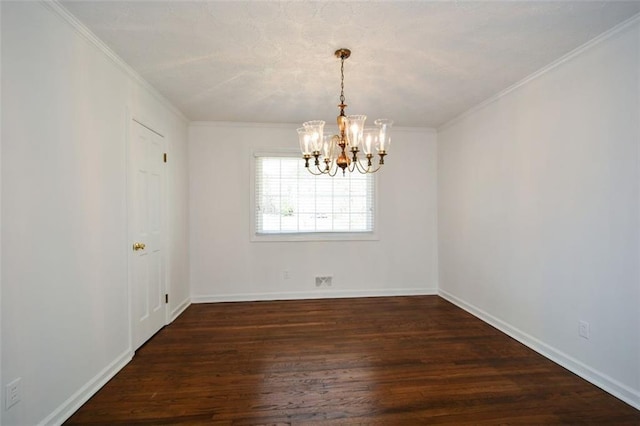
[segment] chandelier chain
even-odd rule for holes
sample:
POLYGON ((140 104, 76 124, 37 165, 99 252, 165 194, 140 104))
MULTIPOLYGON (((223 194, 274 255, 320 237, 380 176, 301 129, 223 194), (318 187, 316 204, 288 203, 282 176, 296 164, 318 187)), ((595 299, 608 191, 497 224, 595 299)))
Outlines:
POLYGON ((340 100, 341 104, 344 104, 345 100, 344 91, 344 61, 345 59, 343 55, 341 58, 341 89, 340 100))

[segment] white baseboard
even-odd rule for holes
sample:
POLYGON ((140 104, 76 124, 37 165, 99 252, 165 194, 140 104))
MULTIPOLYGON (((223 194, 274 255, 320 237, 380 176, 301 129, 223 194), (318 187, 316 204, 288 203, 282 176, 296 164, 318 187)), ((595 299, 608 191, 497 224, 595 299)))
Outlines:
MULTIPOLYGON (((74 413, 96 393, 128 363, 133 359, 134 352, 128 349, 119 356, 55 410, 52 413, 39 423, 39 425, 60 425, 70 417, 74 413)), ((190 297, 188 297, 170 312, 170 322, 173 322, 191 303, 190 297)))
POLYGON ((60 425, 70 417, 100 389, 124 367, 133 358, 133 352, 128 348, 125 352, 120 355, 92 379, 83 386, 55 410, 48 416, 39 423, 39 425, 60 425))
POLYGON ((226 302, 249 301, 299 300, 310 299, 341 298, 372 297, 397 296, 432 295, 438 295, 438 288, 401 288, 399 289, 379 289, 357 290, 325 290, 298 292, 247 293, 231 294, 195 295, 191 296, 191 303, 207 303, 226 302))
POLYGON ((441 289, 438 292, 440 296, 513 338, 526 346, 586 380, 635 408, 640 410, 640 392, 586 365, 563 352, 510 325, 477 307, 441 289))
POLYGON ((180 314, 190 306, 191 302, 191 301, 190 297, 188 297, 180 303, 176 308, 171 311, 169 323, 173 322, 180 314))

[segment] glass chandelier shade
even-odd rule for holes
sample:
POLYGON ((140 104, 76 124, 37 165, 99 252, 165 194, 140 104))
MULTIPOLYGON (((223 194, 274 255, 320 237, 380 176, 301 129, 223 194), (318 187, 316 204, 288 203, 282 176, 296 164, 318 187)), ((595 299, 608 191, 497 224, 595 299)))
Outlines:
POLYGON ((307 170, 316 175, 325 174, 335 176, 339 168, 343 173, 357 171, 364 174, 377 172, 384 164, 384 158, 388 153, 391 142, 390 131, 394 121, 387 119, 378 119, 374 121, 375 127, 365 127, 366 115, 345 115, 346 107, 344 93, 344 61, 349 57, 351 52, 347 49, 339 49, 334 54, 341 59, 341 77, 340 112, 337 118, 338 134, 334 135, 324 133, 325 122, 321 120, 308 121, 303 123, 303 127, 297 129, 300 147, 307 170), (373 157, 378 155, 378 164, 374 166, 373 157), (363 153, 364 158, 359 158, 358 153, 363 153), (309 164, 313 158, 313 165, 309 164))

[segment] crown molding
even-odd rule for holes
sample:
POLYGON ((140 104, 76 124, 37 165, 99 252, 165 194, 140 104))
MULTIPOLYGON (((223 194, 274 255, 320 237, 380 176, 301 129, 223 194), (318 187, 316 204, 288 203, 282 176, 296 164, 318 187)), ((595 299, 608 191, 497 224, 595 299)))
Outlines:
POLYGON ((299 124, 289 123, 275 123, 247 122, 224 121, 192 121, 189 123, 189 127, 228 127, 251 128, 264 128, 287 129, 292 129, 294 130, 300 126, 299 124))
POLYGON ((88 41, 100 51, 131 78, 145 89, 165 107, 169 110, 185 123, 189 123, 190 120, 174 105, 132 68, 88 28, 74 16, 56 0, 40 0, 39 3, 59 17, 68 24, 82 37, 88 41))
POLYGON ((534 80, 551 71, 586 51, 607 40, 629 29, 636 24, 640 23, 640 13, 639 13, 599 35, 528 76, 516 83, 506 88, 477 105, 467 110, 456 117, 437 127, 438 132, 443 131, 454 124, 459 122, 476 112, 534 80))

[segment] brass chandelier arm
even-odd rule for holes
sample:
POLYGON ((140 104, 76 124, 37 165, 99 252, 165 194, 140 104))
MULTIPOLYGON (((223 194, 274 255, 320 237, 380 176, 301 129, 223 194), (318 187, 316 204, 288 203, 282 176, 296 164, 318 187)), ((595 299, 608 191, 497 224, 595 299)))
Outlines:
POLYGON ((305 168, 306 168, 308 172, 316 176, 323 174, 319 167, 319 161, 317 156, 315 156, 314 162, 316 167, 321 172, 319 173, 315 173, 311 168, 309 164, 309 161, 314 158, 314 156, 310 155, 311 154, 307 154, 302 157, 305 161, 305 168))
POLYGON ((306 165, 307 171, 313 175, 316 176, 329 175, 327 176, 333 177, 337 174, 338 168, 339 167, 332 167, 328 165, 323 169, 322 168, 321 169, 319 164, 315 165, 318 171, 316 173, 310 166, 306 165))
POLYGON ((326 174, 331 177, 334 177, 337 173, 339 169, 338 167, 331 168, 333 169, 328 170, 326 174), (334 171, 331 171, 332 170, 334 171))
POLYGON ((383 164, 379 163, 377 167, 375 169, 371 169, 373 165, 369 165, 365 166, 362 163, 360 159, 359 158, 358 160, 353 162, 356 163, 356 167, 359 173, 364 174, 371 174, 376 172, 381 169, 381 168, 383 164))
POLYGON ((319 163, 317 164, 316 165, 317 168, 321 175, 322 174, 327 174, 330 168, 329 164, 325 162, 325 164, 324 168, 321 168, 319 163))
POLYGON ((307 168, 308 172, 315 176, 320 176, 327 173, 320 169, 319 165, 315 165, 318 170, 318 172, 314 172, 311 167, 307 166, 304 166, 307 168))
POLYGON ((330 161, 324 160, 325 164, 324 168, 320 168, 319 152, 318 155, 312 155, 304 156, 303 158, 305 161, 305 167, 309 173, 315 176, 327 175, 332 177, 336 175, 338 168, 334 161, 332 164, 330 161), (317 172, 311 169, 314 167, 309 165, 309 160, 311 160, 314 159, 314 164, 317 172))
POLYGON ((369 171, 371 166, 366 166, 362 165, 360 158, 355 161, 352 162, 355 163, 357 170, 362 174, 366 174, 371 172, 369 171))
MULTIPOLYGON (((360 174, 371 174, 376 172, 381 169, 385 162, 379 160, 377 167, 372 170, 373 164, 367 164, 366 167, 363 163, 364 159, 358 158, 356 154, 354 157, 350 159, 350 165, 343 171, 348 171, 351 173, 357 170, 360 174)), ((305 165, 309 173, 315 176, 327 175, 331 177, 335 176, 340 168, 336 165, 335 161, 331 166, 326 163, 324 168, 320 168, 320 162, 313 162, 317 171, 312 170, 313 165, 309 166, 308 161, 305 165)), ((366 162, 370 162, 368 158, 366 162)))

